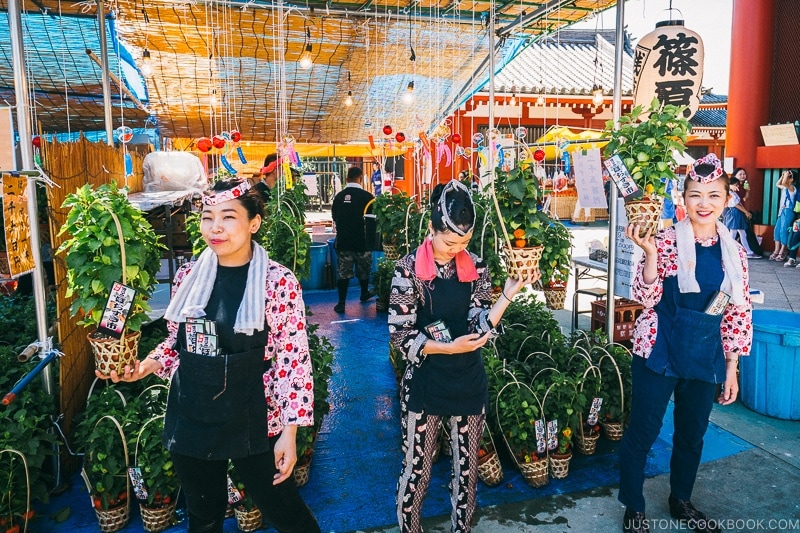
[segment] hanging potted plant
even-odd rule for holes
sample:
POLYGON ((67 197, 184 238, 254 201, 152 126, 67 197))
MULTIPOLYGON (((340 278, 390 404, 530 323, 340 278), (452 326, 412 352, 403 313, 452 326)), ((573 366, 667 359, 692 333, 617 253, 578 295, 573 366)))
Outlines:
POLYGON ((496 216, 493 215, 495 210, 491 196, 480 191, 472 193, 476 209, 476 227, 474 235, 468 245, 468 250, 484 260, 491 274, 492 290, 491 297, 493 305, 499 299, 502 289, 507 278, 507 274, 500 250, 501 239, 498 238, 495 222, 496 216))
POLYGON ((419 208, 405 192, 393 194, 381 194, 376 197, 373 207, 373 212, 376 216, 377 225, 381 234, 382 246, 387 259, 396 260, 405 254, 410 252, 410 243, 408 239, 408 213, 410 209, 419 208))
POLYGON ((548 309, 556 310, 564 309, 566 294, 566 288, 571 268, 571 236, 568 229, 559 221, 554 220, 547 225, 544 231, 544 247, 539 264, 541 275, 541 283, 548 309))
POLYGON ((533 173, 531 165, 521 164, 508 171, 498 168, 492 185, 496 204, 496 219, 506 241, 503 248, 508 275, 518 278, 531 278, 539 272, 539 265, 545 241, 545 230, 551 219, 539 207, 541 192, 537 178, 533 173))
POLYGON ((640 232, 643 236, 649 228, 653 235, 658 229, 668 181, 674 179, 677 165, 675 154, 684 152, 691 125, 684 115, 685 106, 664 105, 655 97, 649 107, 637 106, 629 113, 619 118, 619 128, 614 129, 614 121, 606 121, 605 135, 611 139, 604 148, 604 157, 618 156, 630 174, 632 179, 643 194, 641 199, 625 202, 625 208, 629 223, 638 223, 641 227, 640 232))
POLYGON ((164 414, 148 419, 142 424, 136 439, 134 455, 134 466, 140 472, 144 490, 138 490, 134 486, 134 493, 139 501, 142 520, 145 530, 152 533, 157 533, 170 527, 174 519, 180 485, 170 454, 161 441, 164 423, 164 414))
POLYGON ((151 310, 148 301, 157 283, 155 277, 161 266, 160 253, 164 247, 141 211, 129 202, 125 193, 112 184, 104 184, 95 189, 88 184, 67 196, 62 207, 70 209, 67 219, 59 234, 68 233, 71 237, 63 243, 57 252, 65 254, 67 271, 67 298, 74 297, 70 309, 71 316, 80 315, 78 324, 88 328, 96 328, 87 336, 94 352, 97 369, 107 376, 112 369, 120 372, 124 365, 131 364, 138 359, 138 343, 142 323, 147 320, 147 313, 151 310), (101 323, 105 306, 116 281, 136 290, 127 319, 118 339, 95 330, 101 323))

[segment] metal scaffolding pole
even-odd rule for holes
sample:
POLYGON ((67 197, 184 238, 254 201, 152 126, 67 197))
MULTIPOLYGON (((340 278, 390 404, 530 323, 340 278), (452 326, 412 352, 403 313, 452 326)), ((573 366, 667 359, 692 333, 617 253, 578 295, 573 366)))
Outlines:
POLYGON ((107 145, 114 146, 113 133, 113 125, 109 70, 108 65, 108 52, 105 22, 105 4, 104 0, 97 0, 97 7, 98 28, 100 47, 100 55, 104 109, 104 117, 107 140, 107 145))

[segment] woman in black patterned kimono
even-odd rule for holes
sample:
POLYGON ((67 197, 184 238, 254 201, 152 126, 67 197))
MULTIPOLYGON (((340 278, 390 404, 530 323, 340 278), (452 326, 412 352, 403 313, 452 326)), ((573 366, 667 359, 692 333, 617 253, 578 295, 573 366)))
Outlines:
POLYGON ((493 334, 509 303, 524 285, 537 280, 508 278, 499 301, 490 309, 491 283, 487 266, 483 260, 466 251, 475 223, 475 208, 468 188, 454 179, 446 185, 437 185, 432 192, 430 234, 416 251, 398 261, 391 286, 389 321, 390 336, 393 347, 401 352, 407 364, 402 383, 401 406, 404 460, 398 485, 397 504, 398 522, 402 533, 421 533, 420 517, 422 505, 430 482, 432 458, 438 443, 438 429, 443 421, 450 437, 453 466, 451 482, 452 532, 469 533, 476 503, 477 457, 487 403, 487 380, 481 356, 481 348, 493 334))

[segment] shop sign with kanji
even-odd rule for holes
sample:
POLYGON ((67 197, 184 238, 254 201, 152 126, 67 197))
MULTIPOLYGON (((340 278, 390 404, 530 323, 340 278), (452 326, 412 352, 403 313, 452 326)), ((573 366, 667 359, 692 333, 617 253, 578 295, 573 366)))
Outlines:
POLYGON ((6 248, 11 277, 17 277, 34 269, 34 263, 32 251, 26 192, 28 184, 28 179, 23 177, 16 177, 6 173, 2 174, 3 191, 2 202, 6 248))

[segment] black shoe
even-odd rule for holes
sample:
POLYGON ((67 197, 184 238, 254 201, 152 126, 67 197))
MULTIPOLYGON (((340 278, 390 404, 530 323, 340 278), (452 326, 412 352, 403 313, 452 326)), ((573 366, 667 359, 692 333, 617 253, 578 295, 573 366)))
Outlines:
POLYGON ((360 301, 362 302, 366 302, 370 300, 374 295, 374 294, 370 292, 365 292, 367 293, 362 293, 360 296, 360 301))
POLYGON ((338 313, 345 313, 345 304, 344 302, 340 302, 336 304, 334 308, 334 311, 338 313))
POLYGON ((678 520, 685 520, 689 528, 693 529, 699 533, 717 533, 721 531, 713 521, 710 521, 706 515, 695 508, 689 500, 679 500, 670 496, 668 501, 671 517, 678 520))
POLYGON ((636 512, 626 509, 623 519, 623 529, 624 533, 649 533, 648 521, 644 512, 636 512))

